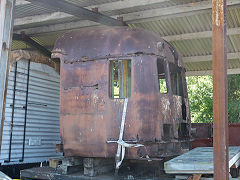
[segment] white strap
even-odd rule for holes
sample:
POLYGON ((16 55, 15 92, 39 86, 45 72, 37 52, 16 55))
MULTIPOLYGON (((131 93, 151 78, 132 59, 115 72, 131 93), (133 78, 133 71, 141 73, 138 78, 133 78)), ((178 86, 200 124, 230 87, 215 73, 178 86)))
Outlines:
POLYGON ((141 144, 129 144, 125 142, 122 140, 118 140, 117 142, 119 147, 120 145, 121 149, 121 160, 118 162, 116 162, 116 168, 118 169, 122 163, 123 160, 125 155, 125 149, 128 148, 135 148, 144 146, 141 144))
POLYGON ((126 113, 128 101, 128 99, 127 97, 124 101, 124 106, 122 116, 121 126, 120 129, 119 140, 117 141, 118 145, 118 147, 116 157, 116 169, 118 169, 122 163, 123 160, 125 155, 125 149, 126 147, 130 148, 134 148, 144 146, 141 144, 129 144, 125 142, 122 140, 123 138, 124 129, 126 117, 126 113))

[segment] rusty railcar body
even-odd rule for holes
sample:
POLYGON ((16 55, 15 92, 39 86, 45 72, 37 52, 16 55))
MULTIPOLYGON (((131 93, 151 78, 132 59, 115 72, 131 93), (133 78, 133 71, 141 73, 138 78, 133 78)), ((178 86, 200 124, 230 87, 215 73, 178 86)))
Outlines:
POLYGON ((185 71, 182 59, 171 45, 155 34, 142 29, 137 29, 127 27, 99 28, 81 30, 76 30, 66 33, 56 41, 52 56, 61 60, 60 117, 61 134, 65 156, 100 157, 104 157, 108 158, 115 157, 119 135, 122 118, 124 102, 127 97, 128 99, 123 140, 128 143, 141 143, 143 146, 135 148, 130 148, 126 149, 126 158, 131 159, 158 158, 177 155, 189 148, 190 136, 190 117, 189 106, 185 76, 185 71))

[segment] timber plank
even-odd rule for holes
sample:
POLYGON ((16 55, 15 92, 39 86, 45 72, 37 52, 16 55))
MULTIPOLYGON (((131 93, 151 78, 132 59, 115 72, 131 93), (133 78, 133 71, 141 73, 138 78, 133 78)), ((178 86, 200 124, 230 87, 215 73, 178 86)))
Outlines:
MULTIPOLYGON (((213 164, 213 147, 199 147, 170 160, 164 163, 164 168, 166 172, 167 173, 176 174, 180 173, 185 174, 213 174, 213 169, 214 171, 213 164)), ((240 146, 232 146, 230 147, 229 148, 229 168, 231 167, 239 160, 240 156, 240 146)))

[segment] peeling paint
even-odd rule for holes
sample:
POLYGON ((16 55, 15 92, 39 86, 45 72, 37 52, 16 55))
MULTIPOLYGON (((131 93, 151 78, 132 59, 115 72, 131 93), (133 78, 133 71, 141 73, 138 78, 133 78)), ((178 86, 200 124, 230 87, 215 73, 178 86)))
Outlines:
MULTIPOLYGON (((116 152, 117 147, 117 143, 106 143, 109 141, 117 141, 119 136, 119 130, 122 115, 124 99, 113 99, 110 95, 110 60, 126 59, 131 60, 131 95, 129 98, 125 124, 124 137, 125 141, 133 141, 145 145, 136 150, 128 149, 126 153, 126 158, 137 159, 148 156, 157 158, 162 157, 180 154, 184 151, 180 144, 189 144, 190 139, 190 135, 183 137, 178 134, 183 134, 181 127, 186 127, 186 132, 189 132, 190 120, 183 120, 182 115, 182 97, 173 95, 172 92, 165 94, 160 94, 159 87, 157 65, 156 60, 160 58, 165 59, 160 66, 165 67, 165 63, 175 64, 176 69, 183 67, 178 65, 181 58, 175 57, 170 45, 156 35, 139 29, 130 29, 127 27, 119 28, 102 28, 94 30, 79 30, 70 32, 65 34, 65 38, 59 38, 55 44, 54 51, 64 49, 67 55, 61 58, 61 101, 60 115, 62 119, 61 124, 62 129, 61 134, 64 141, 64 152, 66 156, 77 156, 90 157, 94 154, 95 157, 114 157, 116 152), (159 56, 158 42, 165 43, 164 47, 159 56), (77 135, 81 132, 81 138, 77 135), (74 97, 78 97, 77 101, 74 97)), ((187 98, 187 92, 183 90, 185 95, 187 98)), ((168 68, 165 73, 170 73, 168 68)), ((171 87, 171 82, 166 83, 171 87)), ((185 76, 183 79, 185 85, 185 76)))

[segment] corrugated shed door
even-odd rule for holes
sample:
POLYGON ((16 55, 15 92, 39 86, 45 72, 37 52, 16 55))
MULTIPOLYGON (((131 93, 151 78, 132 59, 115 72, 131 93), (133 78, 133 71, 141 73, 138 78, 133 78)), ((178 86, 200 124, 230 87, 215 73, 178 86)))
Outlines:
POLYGON ((5 118, 3 133, 2 151, 0 160, 6 164, 10 163, 11 164, 23 163, 40 162, 46 160, 50 157, 60 155, 56 153, 56 143, 60 143, 59 116, 59 74, 52 68, 46 65, 23 60, 16 63, 12 68, 9 77, 7 94, 5 118))

